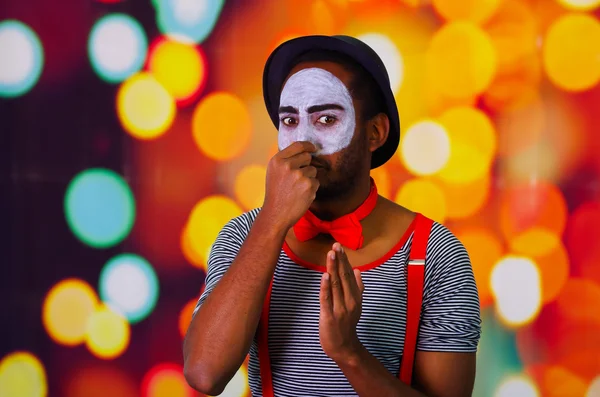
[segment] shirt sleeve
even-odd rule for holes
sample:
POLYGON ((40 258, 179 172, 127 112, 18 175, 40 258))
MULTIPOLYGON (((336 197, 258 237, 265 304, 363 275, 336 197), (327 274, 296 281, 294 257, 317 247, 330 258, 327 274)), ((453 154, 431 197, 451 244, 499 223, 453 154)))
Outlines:
POLYGON ((424 351, 467 352, 476 352, 481 334, 481 326, 480 307, 478 293, 469 256, 464 246, 447 228, 440 224, 434 222, 427 246, 426 261, 426 270, 422 314, 417 349, 424 351))
POLYGON ((207 273, 205 279, 205 287, 193 312, 193 317, 220 280, 236 257, 248 233, 251 221, 249 214, 231 220, 222 228, 211 248, 207 263, 207 273))

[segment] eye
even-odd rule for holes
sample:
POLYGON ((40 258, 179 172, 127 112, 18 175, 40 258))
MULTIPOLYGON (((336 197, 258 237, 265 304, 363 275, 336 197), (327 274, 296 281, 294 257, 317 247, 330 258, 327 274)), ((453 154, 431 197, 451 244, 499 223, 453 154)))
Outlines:
POLYGON ((287 126, 290 126, 296 124, 296 120, 292 117, 285 117, 281 119, 281 122, 287 126))
POLYGON ((332 116, 326 115, 324 116, 319 117, 318 121, 319 123, 327 125, 332 124, 336 121, 336 118, 332 116))

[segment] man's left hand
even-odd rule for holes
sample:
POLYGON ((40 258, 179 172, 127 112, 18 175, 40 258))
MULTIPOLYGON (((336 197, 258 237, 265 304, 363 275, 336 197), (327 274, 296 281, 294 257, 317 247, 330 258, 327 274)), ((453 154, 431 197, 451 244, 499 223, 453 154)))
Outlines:
POLYGON ((360 350, 361 344, 356 333, 356 327, 361 315, 362 301, 362 296, 364 289, 360 271, 352 268, 340 243, 335 243, 327 255, 327 272, 322 276, 320 294, 320 343, 325 353, 336 362, 350 359, 360 350))

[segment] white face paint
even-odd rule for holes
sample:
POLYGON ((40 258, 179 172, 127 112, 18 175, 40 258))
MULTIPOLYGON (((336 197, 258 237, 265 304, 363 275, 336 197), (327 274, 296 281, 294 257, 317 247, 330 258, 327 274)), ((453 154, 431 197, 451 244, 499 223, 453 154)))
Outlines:
POLYGON ((283 89, 280 97, 278 146, 281 151, 295 141, 308 141, 314 144, 318 150, 315 155, 329 155, 340 151, 350 145, 355 129, 355 112, 351 96, 345 85, 334 74, 319 68, 308 68, 297 72, 288 79, 283 89))

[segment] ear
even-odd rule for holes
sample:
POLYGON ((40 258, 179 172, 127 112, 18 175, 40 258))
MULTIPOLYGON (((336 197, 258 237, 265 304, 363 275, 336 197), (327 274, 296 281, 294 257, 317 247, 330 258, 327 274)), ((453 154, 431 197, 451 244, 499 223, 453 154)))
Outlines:
POLYGON ((380 147, 385 143, 388 137, 389 133, 390 125, 388 116, 384 113, 379 113, 368 121, 367 126, 367 134, 369 150, 372 153, 380 147))

